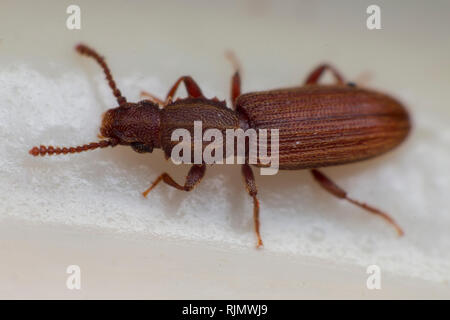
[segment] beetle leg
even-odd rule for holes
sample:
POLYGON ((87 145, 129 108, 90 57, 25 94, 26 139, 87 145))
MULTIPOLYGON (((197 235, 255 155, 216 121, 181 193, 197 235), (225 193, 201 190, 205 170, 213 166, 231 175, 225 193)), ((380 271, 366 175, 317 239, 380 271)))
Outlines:
POLYGON ((196 98, 203 97, 203 94, 200 88, 196 82, 189 76, 181 76, 175 83, 169 91, 166 97, 165 105, 166 104, 168 104, 173 98, 178 88, 182 81, 184 83, 189 97, 196 98))
POLYGON ((317 84, 321 76, 323 75, 324 71, 329 70, 331 71, 335 79, 338 84, 344 84, 344 79, 342 75, 333 67, 327 64, 324 64, 320 65, 311 72, 306 79, 305 82, 306 85, 311 84, 317 84))
POLYGON ((119 106, 121 106, 127 103, 126 98, 122 96, 120 90, 116 88, 116 84, 111 74, 110 70, 105 61, 103 57, 102 57, 94 50, 82 44, 76 45, 76 50, 81 54, 91 57, 97 61, 102 68, 104 72, 109 85, 112 91, 118 102, 119 106))
POLYGON ((253 209, 254 226, 257 238, 257 247, 263 246, 263 243, 260 234, 259 208, 259 202, 256 196, 257 194, 257 189, 255 180, 253 172, 251 168, 247 163, 242 166, 242 174, 244 178, 246 189, 248 193, 253 199, 254 211, 253 209))
POLYGON ((200 182, 204 175, 206 170, 206 164, 200 165, 193 165, 190 169, 186 178, 184 185, 181 185, 176 182, 165 172, 158 177, 152 184, 149 188, 142 193, 145 198, 151 190, 155 187, 162 181, 171 186, 179 190, 184 191, 190 191, 200 182))
POLYGON ((231 62, 235 71, 232 77, 231 82, 231 99, 233 106, 234 111, 236 108, 236 100, 239 95, 241 95, 241 88, 240 65, 235 55, 232 51, 227 51, 226 54, 227 59, 231 62))
POLYGON ((238 70, 237 70, 232 77, 231 86, 231 97, 233 108, 235 111, 236 109, 236 100, 239 95, 240 97, 241 91, 241 83, 240 74, 238 70))
POLYGON ((165 102, 159 98, 152 94, 146 91, 141 91, 140 94, 141 97, 145 97, 149 99, 151 101, 159 105, 160 106, 164 106, 165 104, 165 102))
POLYGON ((357 206, 365 210, 370 212, 370 213, 378 215, 384 219, 393 226, 396 230, 399 236, 402 236, 404 233, 400 226, 396 223, 394 219, 387 214, 377 209, 366 204, 353 199, 347 196, 347 192, 342 189, 338 186, 321 172, 315 169, 314 168, 311 172, 318 183, 326 190, 335 196, 341 199, 344 199, 357 206))

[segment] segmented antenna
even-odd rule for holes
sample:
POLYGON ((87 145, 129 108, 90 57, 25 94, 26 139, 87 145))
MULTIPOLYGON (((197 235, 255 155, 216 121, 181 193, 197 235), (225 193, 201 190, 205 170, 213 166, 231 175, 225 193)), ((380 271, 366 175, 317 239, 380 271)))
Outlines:
POLYGON ((44 146, 42 145, 38 147, 36 146, 29 150, 29 154, 35 156, 56 155, 65 154, 72 153, 70 154, 79 153, 85 151, 93 150, 99 148, 104 148, 110 146, 112 147, 118 144, 118 140, 104 140, 99 142, 94 142, 80 146, 72 147, 62 147, 44 146))
POLYGON ((113 93, 117 100, 119 107, 127 103, 126 98, 122 96, 120 90, 116 88, 116 84, 111 74, 110 70, 105 61, 103 57, 99 55, 96 51, 90 48, 83 44, 78 44, 75 48, 79 53, 93 58, 99 63, 102 68, 104 72, 109 85, 113 92, 113 93))

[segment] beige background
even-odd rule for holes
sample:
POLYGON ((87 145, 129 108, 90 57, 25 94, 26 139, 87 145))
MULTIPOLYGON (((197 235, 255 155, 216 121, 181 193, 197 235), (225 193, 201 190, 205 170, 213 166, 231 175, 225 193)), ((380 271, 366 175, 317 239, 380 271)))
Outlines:
POLYGON ((0 297, 5 298, 359 298, 450 298, 450 214, 449 210, 450 168, 450 45, 448 39, 450 4, 446 1, 377 1, 382 11, 382 30, 370 31, 365 27, 366 9, 373 1, 226 1, 76 2, 81 6, 82 30, 70 31, 65 28, 67 1, 41 1, 39 7, 23 1, 3 1, 0 5, 0 197, 0 297), (74 53, 74 44, 83 41, 105 55, 122 92, 131 101, 138 100, 140 89, 162 96, 179 76, 187 73, 196 79, 208 97, 228 98, 231 67, 224 57, 225 49, 234 49, 243 66, 243 92, 297 85, 315 65, 325 61, 333 63, 347 78, 395 95, 409 107, 415 124, 410 140, 393 152, 371 161, 323 170, 353 196, 390 212, 407 232, 400 240, 386 223, 332 197, 315 185, 308 172, 282 172, 274 177, 256 175, 261 203, 262 233, 265 249, 255 251, 251 202, 244 190, 239 168, 232 166, 209 167, 203 183, 188 195, 161 185, 145 200, 140 194, 158 174, 167 170, 180 182, 188 169, 165 161, 160 150, 151 155, 140 155, 122 147, 72 156, 34 159, 26 153, 35 144, 76 145, 96 140, 101 113, 116 104, 96 63, 74 53), (82 269, 82 289, 76 292, 65 289, 66 266, 77 263, 82 269), (382 271, 382 291, 366 290, 366 266, 377 263, 382 271))

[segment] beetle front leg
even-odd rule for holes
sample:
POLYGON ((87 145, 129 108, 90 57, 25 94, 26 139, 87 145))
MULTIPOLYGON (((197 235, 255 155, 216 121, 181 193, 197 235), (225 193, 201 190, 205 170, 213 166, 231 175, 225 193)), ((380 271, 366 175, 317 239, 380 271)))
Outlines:
POLYGON ((306 85, 313 84, 317 84, 319 80, 325 71, 327 70, 331 71, 338 85, 339 84, 344 84, 344 79, 340 72, 338 71, 333 67, 327 64, 324 64, 320 65, 311 72, 306 79, 305 82, 306 85))
POLYGON ((175 83, 169 91, 166 97, 166 103, 171 100, 172 100, 178 88, 182 81, 184 83, 189 97, 196 98, 203 97, 203 94, 200 88, 196 82, 189 76, 181 76, 175 83))
POLYGON ((149 99, 151 101, 157 104, 161 107, 163 107, 165 105, 165 101, 146 91, 141 91, 140 94, 141 97, 145 97, 149 99))
POLYGON ((152 101, 155 102, 162 107, 166 106, 168 104, 172 101, 175 94, 179 86, 182 82, 184 83, 189 97, 196 98, 203 97, 203 93, 197 83, 189 76, 182 76, 176 81, 169 91, 166 97, 166 100, 164 101, 154 95, 150 93, 145 91, 141 91, 140 95, 148 98, 152 101))
POLYGON ((165 172, 158 177, 152 184, 149 188, 142 193, 144 197, 147 197, 148 193, 162 181, 171 186, 179 190, 184 191, 190 191, 200 182, 204 175, 206 170, 206 164, 200 165, 193 165, 190 169, 186 178, 184 185, 181 185, 174 181, 172 177, 165 172))
POLYGON ((338 186, 326 176, 318 170, 314 169, 311 172, 316 181, 326 190, 335 196, 341 199, 344 199, 357 206, 373 214, 378 215, 384 219, 393 226, 396 230, 399 236, 402 236, 404 233, 400 226, 396 223, 394 219, 387 214, 377 209, 366 204, 353 199, 347 196, 347 192, 342 189, 338 186))
POLYGON ((257 238, 257 248, 263 245, 260 233, 259 209, 259 202, 256 196, 257 194, 257 189, 255 180, 253 172, 251 168, 247 163, 242 166, 242 174, 244 178, 246 189, 248 193, 253 199, 253 204, 254 208, 253 212, 254 224, 255 231, 257 238))

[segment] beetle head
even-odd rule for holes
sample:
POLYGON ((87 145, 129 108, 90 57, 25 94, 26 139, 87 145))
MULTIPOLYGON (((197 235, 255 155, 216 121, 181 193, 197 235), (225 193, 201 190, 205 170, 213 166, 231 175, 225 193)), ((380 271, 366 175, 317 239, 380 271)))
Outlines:
POLYGON ((160 113, 158 105, 146 100, 136 103, 131 103, 106 111, 103 116, 100 132, 102 137, 117 140, 119 145, 131 145, 136 152, 152 152, 153 148, 160 146, 159 136, 160 122, 160 113))

